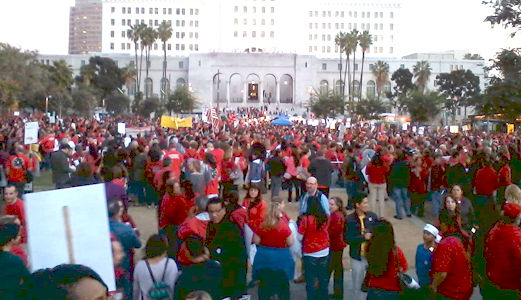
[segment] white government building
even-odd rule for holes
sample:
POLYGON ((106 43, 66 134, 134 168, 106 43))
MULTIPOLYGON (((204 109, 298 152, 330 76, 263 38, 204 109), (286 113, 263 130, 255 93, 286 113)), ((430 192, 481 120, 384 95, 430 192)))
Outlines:
MULTIPOLYGON (((128 26, 142 23, 156 27, 164 20, 171 22, 174 36, 167 42, 167 84, 172 90, 181 85, 187 85, 205 106, 215 106, 218 100, 221 108, 267 106, 271 110, 276 109, 300 112, 306 109, 313 89, 338 89, 340 85, 339 76, 339 53, 334 41, 337 33, 341 31, 347 32, 356 29, 360 31, 368 30, 373 37, 373 43, 367 52, 363 70, 362 97, 375 95, 376 87, 372 66, 379 60, 386 61, 390 65, 389 79, 395 70, 402 68, 412 69, 416 61, 427 60, 433 71, 426 88, 435 89, 434 83, 436 75, 459 69, 469 69, 479 77, 483 89, 486 75, 483 60, 462 60, 464 52, 457 52, 413 54, 400 58, 395 57, 400 38, 400 0, 382 0, 139 0, 76 0, 76 5, 71 8, 70 20, 69 55, 40 55, 41 62, 48 63, 61 59, 67 61, 76 75, 91 56, 97 55, 114 59, 121 68, 134 63, 134 44, 127 36, 128 26)), ((161 96, 163 53, 161 40, 153 44, 149 78, 142 78, 141 89, 145 95, 161 96)), ((354 67, 356 75, 354 79, 358 83, 361 65, 361 51, 358 49, 354 67)), ((132 98, 135 94, 135 82, 123 89, 132 98)), ((389 80, 384 89, 390 90, 393 83, 389 80)))

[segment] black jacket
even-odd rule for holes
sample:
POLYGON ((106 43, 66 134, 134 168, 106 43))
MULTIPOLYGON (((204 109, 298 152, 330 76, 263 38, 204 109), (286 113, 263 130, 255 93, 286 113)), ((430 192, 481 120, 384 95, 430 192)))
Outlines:
POLYGON ((330 187, 331 185, 331 176, 334 170, 333 166, 329 160, 324 157, 318 157, 313 159, 310 164, 308 168, 312 176, 316 177, 319 186, 323 186, 330 187))
POLYGON ((67 154, 60 150, 59 150, 51 154, 51 160, 50 162, 52 171, 52 175, 53 183, 55 183, 57 187, 63 187, 70 184, 70 168, 67 154))
MULTIPOLYGON (((345 219, 345 224, 346 228, 345 233, 345 238, 346 242, 350 245, 350 257, 357 260, 361 260, 361 244, 366 241, 362 233, 362 229, 360 219, 355 211, 354 213, 348 215, 345 219)), ((364 226, 367 232, 372 232, 372 228, 374 224, 378 219, 377 215, 370 211, 366 213, 366 217, 364 220, 364 226)))
POLYGON ((286 167, 283 159, 279 156, 274 156, 269 159, 267 163, 268 171, 270 172, 271 176, 282 176, 286 171, 286 167))
POLYGON ((397 187, 403 187, 407 188, 409 186, 410 180, 410 169, 409 164, 405 161, 396 161, 392 166, 392 167, 388 180, 389 185, 391 189, 397 187))

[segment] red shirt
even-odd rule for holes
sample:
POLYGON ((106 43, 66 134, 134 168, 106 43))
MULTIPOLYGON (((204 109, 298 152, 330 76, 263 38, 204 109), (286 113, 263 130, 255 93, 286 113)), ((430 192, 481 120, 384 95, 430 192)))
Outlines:
POLYGON ((266 218, 266 214, 267 206, 266 201, 262 200, 256 205, 249 209, 248 209, 250 202, 251 199, 246 198, 248 199, 244 199, 243 203, 243 207, 245 207, 248 212, 248 224, 253 231, 254 231, 263 223, 266 218))
POLYGON ((260 244, 261 246, 277 248, 287 248, 288 246, 285 240, 291 235, 291 231, 288 224, 285 220, 281 219, 274 227, 269 227, 262 225, 257 229, 255 233, 259 236, 261 240, 260 244))
POLYGON ((190 210, 194 207, 195 203, 184 195, 179 195, 173 196, 167 193, 162 199, 162 202, 159 220, 159 227, 164 228, 168 225, 180 225, 188 218, 190 210))
POLYGON ((24 203, 21 199, 17 198, 15 202, 11 204, 5 204, 3 208, 3 215, 11 215, 15 216, 20 220, 21 224, 21 243, 25 243, 26 241, 25 212, 25 208, 24 203))
POLYGON ((237 224, 241 230, 242 231, 243 231, 245 223, 246 225, 248 221, 248 217, 246 208, 242 207, 241 207, 231 212, 230 217, 233 223, 237 224))
POLYGON ((162 165, 163 164, 161 160, 160 161, 154 162, 148 162, 146 163, 145 172, 145 177, 150 181, 148 182, 153 183, 154 175, 158 172, 163 168, 162 165))
POLYGON ((438 287, 438 292, 444 296, 456 299, 469 299, 473 291, 471 263, 462 242, 459 238, 452 236, 448 236, 440 242, 434 251, 432 261, 432 273, 441 272, 447 272, 447 277, 438 287))
POLYGON ((31 162, 29 158, 22 154, 18 154, 14 155, 11 155, 8 159, 5 166, 9 169, 9 173, 7 175, 7 180, 14 182, 26 182, 25 173, 26 170, 30 169, 31 162))
POLYGON ((309 161, 308 157, 304 156, 301 159, 301 166, 306 169, 308 168, 310 164, 310 159, 309 161))
POLYGON ((373 184, 381 184, 386 183, 386 180, 388 169, 389 168, 385 165, 380 166, 376 166, 371 163, 369 163, 366 168, 365 172, 368 176, 369 182, 373 184))
POLYGON ((172 160, 171 169, 176 176, 177 177, 179 177, 181 173, 181 166, 184 160, 183 155, 175 150, 171 150, 164 155, 172 160))
POLYGON ((517 290, 521 290, 521 230, 518 226, 503 224, 496 224, 490 231, 487 236, 485 241, 484 256, 486 263, 486 270, 487 276, 492 283, 502 289, 517 290))
POLYGON ((498 182, 498 186, 503 186, 505 187, 511 184, 512 184, 511 174, 511 170, 508 164, 506 165, 505 165, 499 169, 498 182))
MULTIPOLYGON (((190 237, 195 235, 205 239, 206 235, 206 231, 207 225, 209 221, 204 221, 199 219, 195 216, 187 219, 180 225, 177 235, 180 240, 185 240, 190 237)), ((188 265, 192 264, 190 257, 190 253, 184 242, 181 245, 177 254, 177 261, 182 265, 188 265)))
POLYGON ((398 275, 398 272, 404 272, 408 270, 408 265, 405 257, 402 251, 399 247, 396 247, 396 252, 392 251, 389 252, 387 267, 383 274, 379 276, 377 276, 367 273, 367 286, 369 287, 391 291, 402 291, 398 275), (401 270, 397 270, 398 265, 400 266, 401 270))
POLYGON ((474 186, 476 190, 476 195, 482 195, 491 196, 498 186, 498 177, 497 173, 492 166, 487 166, 478 170, 475 175, 474 182, 474 186))
POLYGON ((339 211, 334 212, 336 213, 331 214, 329 221, 328 231, 330 243, 331 251, 342 251, 347 245, 344 239, 344 215, 339 211))
POLYGON ((44 153, 50 153, 54 152, 55 144, 55 137, 53 136, 47 136, 40 141, 40 146, 41 146, 44 153))
POLYGON ((328 228, 327 222, 323 224, 320 228, 316 229, 316 222, 314 217, 308 215, 303 217, 298 229, 299 234, 303 235, 302 245, 303 245, 303 254, 317 252, 325 249, 329 247, 329 243, 328 228))
POLYGON ((410 192, 421 194, 427 193, 427 192, 428 170, 422 167, 419 173, 418 177, 415 172, 411 169, 410 174, 410 179, 409 188, 410 192))

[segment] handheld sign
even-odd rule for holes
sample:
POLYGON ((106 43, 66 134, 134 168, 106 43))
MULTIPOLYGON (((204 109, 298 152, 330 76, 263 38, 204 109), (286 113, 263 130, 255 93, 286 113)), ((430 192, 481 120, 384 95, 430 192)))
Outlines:
POLYGON ((27 122, 26 124, 25 122, 24 139, 24 143, 25 145, 29 144, 33 144, 38 142, 38 133, 39 127, 38 122, 27 122))
POLYGON ((32 271, 44 268, 52 268, 60 264, 68 263, 85 265, 96 271, 108 286, 110 291, 115 291, 115 281, 105 191, 104 184, 97 184, 72 188, 25 194, 25 198, 28 238, 28 246, 32 264, 32 271))
POLYGON ((117 132, 122 135, 125 135, 126 129, 126 123, 117 123, 117 132))

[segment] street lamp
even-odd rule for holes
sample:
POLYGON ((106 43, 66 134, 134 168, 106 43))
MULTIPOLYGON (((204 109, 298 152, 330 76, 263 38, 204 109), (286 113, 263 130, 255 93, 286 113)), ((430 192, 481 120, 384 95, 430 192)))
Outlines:
POLYGON ((48 104, 49 98, 51 98, 53 97, 49 95, 49 97, 48 95, 45 99, 45 110, 47 116, 48 110, 48 104))

